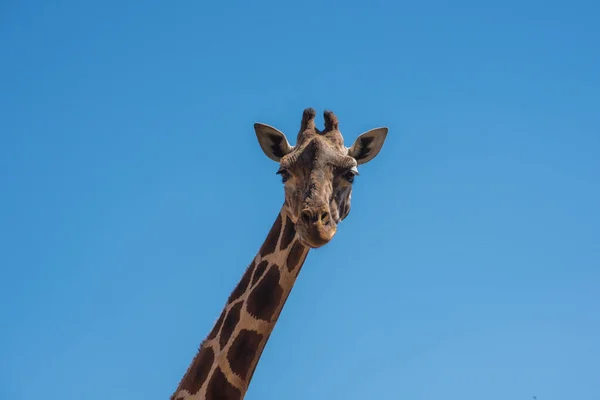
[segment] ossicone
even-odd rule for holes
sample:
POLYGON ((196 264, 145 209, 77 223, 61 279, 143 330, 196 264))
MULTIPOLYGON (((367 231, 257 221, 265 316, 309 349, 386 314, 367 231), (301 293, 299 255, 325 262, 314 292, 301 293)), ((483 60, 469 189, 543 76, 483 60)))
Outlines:
POLYGON ((325 131, 331 131, 338 130, 339 123, 337 118, 333 112, 328 110, 324 112, 325 131))
POLYGON ((306 108, 303 112, 303 113, 300 132, 303 132, 307 130, 315 130, 315 124, 314 120, 316 115, 316 113, 315 109, 311 108, 306 108))

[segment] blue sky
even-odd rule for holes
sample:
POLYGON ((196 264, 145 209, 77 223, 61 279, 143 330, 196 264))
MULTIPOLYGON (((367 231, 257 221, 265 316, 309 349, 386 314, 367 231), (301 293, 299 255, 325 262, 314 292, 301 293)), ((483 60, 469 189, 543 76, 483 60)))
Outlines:
POLYGON ((352 212, 329 245, 310 254, 254 376, 247 399, 370 399, 543 400, 600 399, 600 112, 599 6, 591 1, 455 2, 351 2, 148 2, 4 1, 0 6, 0 232, 2 276, 0 283, 0 399, 166 399, 171 394, 228 296, 265 237, 284 199, 275 164, 260 151, 252 126, 256 120, 273 125, 295 138, 303 108, 326 109, 337 113, 347 145, 365 130, 384 125, 391 129, 381 154, 363 169, 355 184, 352 212))

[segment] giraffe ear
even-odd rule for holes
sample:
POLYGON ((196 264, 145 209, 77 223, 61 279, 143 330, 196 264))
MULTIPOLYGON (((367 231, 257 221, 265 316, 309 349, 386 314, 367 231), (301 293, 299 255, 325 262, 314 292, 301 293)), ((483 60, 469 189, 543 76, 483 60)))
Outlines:
POLYGON ((265 155, 274 161, 279 162, 281 158, 293 150, 284 134, 278 130, 268 125, 260 123, 255 123, 254 128, 260 145, 265 155))
POLYGON ((375 128, 360 135, 348 151, 348 155, 352 157, 356 160, 358 165, 367 163, 377 156, 383 145, 388 132, 388 127, 381 127, 379 128, 375 128))

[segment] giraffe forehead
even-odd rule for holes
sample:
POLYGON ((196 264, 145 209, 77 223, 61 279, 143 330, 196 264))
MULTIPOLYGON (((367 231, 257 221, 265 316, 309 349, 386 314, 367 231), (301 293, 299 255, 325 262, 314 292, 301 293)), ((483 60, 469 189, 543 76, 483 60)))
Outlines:
POLYGON ((281 161, 282 168, 294 168, 303 169, 309 171, 328 167, 349 168, 356 166, 356 161, 351 157, 346 154, 347 150, 342 146, 338 146, 335 142, 331 142, 326 136, 314 136, 300 144, 293 152, 286 156, 281 161))

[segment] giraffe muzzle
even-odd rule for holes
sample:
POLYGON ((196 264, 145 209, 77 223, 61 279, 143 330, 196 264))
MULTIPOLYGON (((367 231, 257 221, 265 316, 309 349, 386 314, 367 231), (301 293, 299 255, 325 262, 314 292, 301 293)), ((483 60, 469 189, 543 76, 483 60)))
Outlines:
POLYGON ((302 242, 306 245, 312 248, 317 248, 326 244, 332 239, 336 232, 337 226, 331 217, 328 206, 321 206, 323 207, 309 208, 305 208, 301 213, 297 225, 297 231, 302 242))

